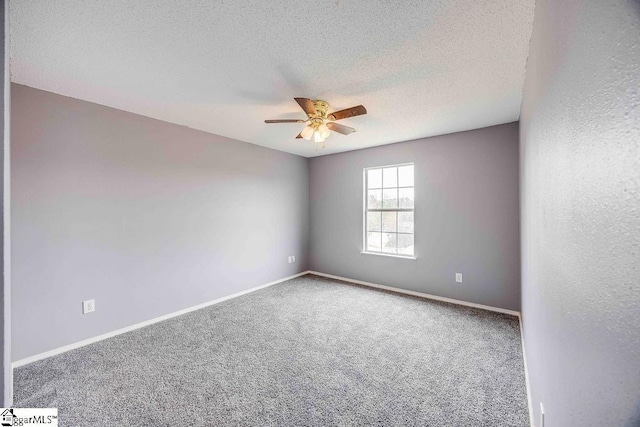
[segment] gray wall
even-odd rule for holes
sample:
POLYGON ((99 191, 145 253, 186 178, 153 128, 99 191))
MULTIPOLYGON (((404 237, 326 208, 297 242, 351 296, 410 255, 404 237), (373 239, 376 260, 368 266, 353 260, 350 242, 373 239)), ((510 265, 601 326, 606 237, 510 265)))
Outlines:
POLYGON ((0 309, 3 313, 0 317, 0 340, 2 344, 2 352, 0 352, 0 361, 2 365, 0 372, 0 399, 3 406, 8 408, 11 404, 12 394, 11 355, 11 317, 10 278, 9 263, 5 263, 5 258, 10 259, 9 251, 5 251, 5 246, 11 235, 5 229, 5 217, 9 216, 9 204, 5 199, 9 199, 9 192, 4 190, 8 183, 5 179, 5 174, 10 166, 6 163, 5 152, 9 147, 9 140, 4 133, 8 134, 9 100, 10 89, 9 84, 9 73, 8 50, 9 41, 8 34, 8 3, 0 0, 0 14, 2 22, 0 26, 0 55, 2 62, 2 75, 0 79, 2 106, 2 118, 0 126, 0 132, 3 142, 0 152, 0 163, 2 167, 2 173, 0 173, 0 202, 2 206, 2 218, 0 226, 0 239, 2 243, 0 257, 0 309))
POLYGON ((310 159, 310 206, 311 212, 310 245, 310 268, 315 271, 513 310, 520 309, 520 279, 518 173, 518 124, 513 123, 499 126, 310 159), (415 225, 416 260, 361 254, 363 227, 363 168, 414 161, 416 198, 415 225), (455 272, 463 272, 464 284, 455 283, 455 272))
POLYGON ((308 235, 308 166, 305 158, 252 145, 106 107, 18 85, 12 85, 12 175, 13 361, 292 275, 307 269, 308 235), (96 299, 96 313, 81 315, 81 300, 96 299), (296 264, 287 264, 287 255, 297 255, 296 264))
POLYGON ((520 128, 521 136, 522 282, 522 308, 525 344, 536 423, 539 419, 539 403, 545 405, 545 427, 566 426, 640 426, 640 35, 640 2, 634 1, 538 0, 525 86, 520 128))

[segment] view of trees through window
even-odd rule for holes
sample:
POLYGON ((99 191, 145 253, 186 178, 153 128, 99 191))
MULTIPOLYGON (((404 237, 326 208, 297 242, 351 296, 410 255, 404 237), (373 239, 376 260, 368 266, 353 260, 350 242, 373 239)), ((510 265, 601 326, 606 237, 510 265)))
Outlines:
POLYGON ((365 230, 364 243, 366 252, 390 254, 405 256, 414 256, 414 164, 409 164, 370 168, 365 169, 365 230))

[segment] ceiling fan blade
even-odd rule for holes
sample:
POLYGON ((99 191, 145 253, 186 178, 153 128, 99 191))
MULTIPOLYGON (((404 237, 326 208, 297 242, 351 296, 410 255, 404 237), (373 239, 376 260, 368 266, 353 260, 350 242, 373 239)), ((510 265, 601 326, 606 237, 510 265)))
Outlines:
POLYGON ((333 120, 340 120, 346 118, 367 114, 367 111, 365 107, 361 105, 360 105, 346 109, 334 112, 329 115, 329 118, 333 120))
POLYGON ((316 110, 311 100, 306 98, 294 98, 296 101, 301 107, 305 112, 307 115, 311 116, 317 114, 316 110))
POLYGON ((331 130, 340 133, 344 135, 348 135, 356 131, 356 129, 350 127, 335 123, 330 122, 325 125, 331 130))
POLYGON ((276 120, 265 120, 265 123, 304 123, 305 121, 306 120, 296 119, 278 119, 276 120))

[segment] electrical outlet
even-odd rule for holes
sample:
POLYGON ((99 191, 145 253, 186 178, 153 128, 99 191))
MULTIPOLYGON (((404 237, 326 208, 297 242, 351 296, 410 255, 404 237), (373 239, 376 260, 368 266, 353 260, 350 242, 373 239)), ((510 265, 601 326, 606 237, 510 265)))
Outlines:
POLYGON ((544 408, 542 402, 540 402, 540 426, 538 427, 544 427, 544 423, 545 419, 544 414, 544 408))
POLYGON ((89 300, 83 301, 83 314, 87 314, 95 311, 95 301, 93 299, 89 300))
POLYGON ((462 273, 456 273, 455 275, 455 279, 457 283, 462 283, 463 281, 463 277, 462 273))
POLYGON ((288 263, 290 264, 292 261, 291 256, 288 256, 288 263))

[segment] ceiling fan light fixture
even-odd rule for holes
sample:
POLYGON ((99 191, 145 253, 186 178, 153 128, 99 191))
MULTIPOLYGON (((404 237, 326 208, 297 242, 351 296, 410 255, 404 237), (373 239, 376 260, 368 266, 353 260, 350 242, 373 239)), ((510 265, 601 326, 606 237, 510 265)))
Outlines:
POLYGON ((302 130, 301 135, 305 140, 310 140, 314 133, 314 129, 312 126, 308 125, 302 130))
POLYGON ((314 142, 318 143, 323 142, 325 138, 324 138, 319 130, 316 130, 313 135, 314 135, 314 142))
POLYGON ((365 107, 360 105, 328 114, 329 105, 326 101, 320 100, 313 100, 306 98, 294 98, 306 114, 306 119, 287 119, 265 120, 265 123, 307 123, 303 130, 294 138, 309 140, 313 138, 314 142, 317 146, 321 144, 323 149, 325 140, 334 132, 344 135, 348 135, 356 131, 354 128, 335 123, 338 120, 357 116, 367 114, 365 107))
POLYGON ((324 139, 328 138, 331 134, 331 132, 329 128, 328 128, 326 124, 322 123, 318 128, 318 131, 322 137, 324 139))

